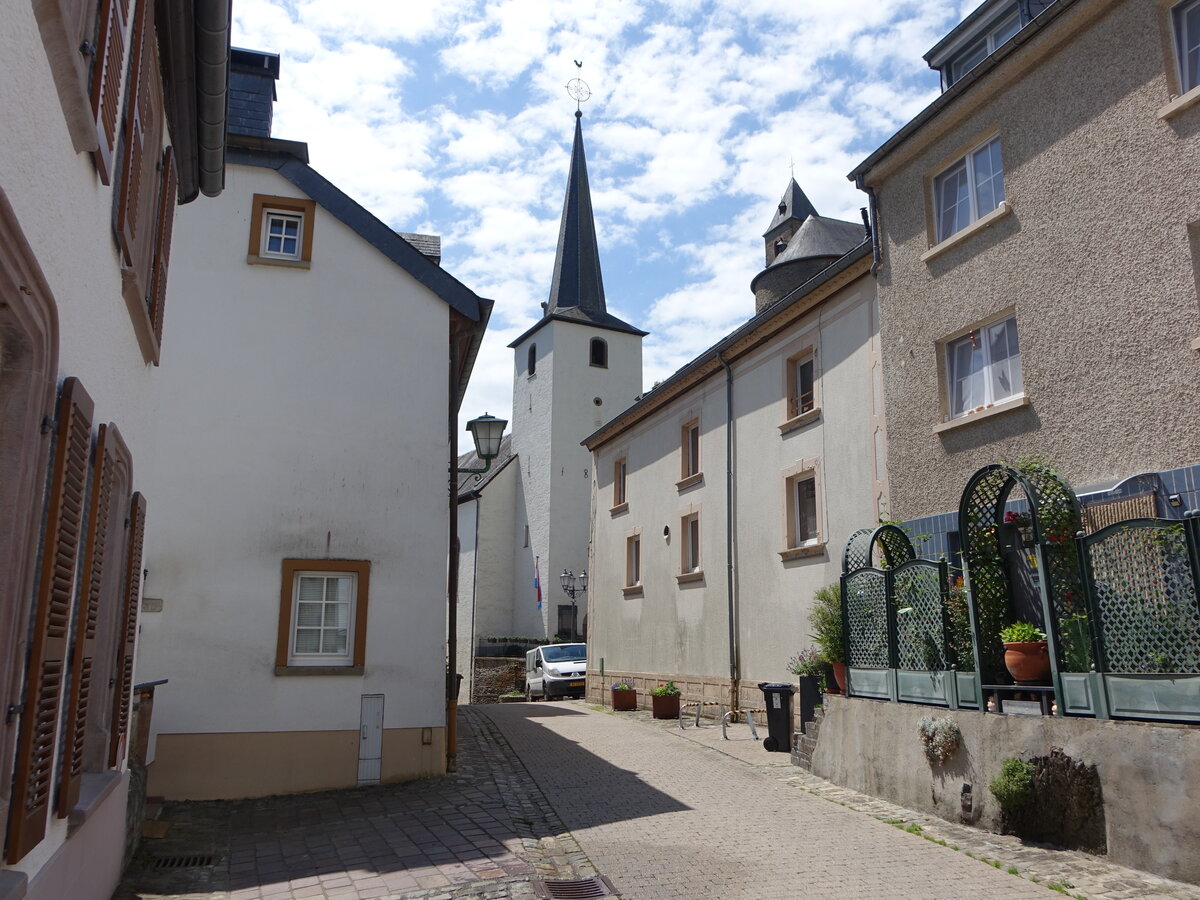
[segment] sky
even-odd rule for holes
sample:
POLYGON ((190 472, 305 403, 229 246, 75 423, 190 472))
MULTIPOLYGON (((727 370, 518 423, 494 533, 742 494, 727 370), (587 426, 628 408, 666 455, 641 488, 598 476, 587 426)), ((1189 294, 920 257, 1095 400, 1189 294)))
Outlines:
POLYGON ((820 214, 858 222, 866 200, 845 175, 938 94, 938 78, 921 56, 978 3, 895 0, 576 0, 234 0, 233 45, 282 55, 273 136, 308 142, 311 165, 395 230, 440 235, 444 268, 495 306, 460 415, 463 422, 486 411, 510 419, 513 357, 507 344, 537 321, 549 290, 567 176, 576 105, 565 89, 570 78, 582 77, 593 93, 582 106, 584 137, 608 310, 645 330, 643 387, 665 378, 754 314, 750 281, 764 265, 762 236, 793 174, 820 214))

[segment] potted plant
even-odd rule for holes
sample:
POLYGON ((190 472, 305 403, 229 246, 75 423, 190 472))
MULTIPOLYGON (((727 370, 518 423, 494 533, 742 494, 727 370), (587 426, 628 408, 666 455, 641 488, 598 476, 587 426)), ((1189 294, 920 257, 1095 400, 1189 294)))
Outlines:
POLYGON ((810 634, 820 648, 820 656, 823 661, 832 665, 834 677, 840 692, 844 693, 846 689, 845 654, 840 591, 840 585, 832 584, 821 588, 814 594, 814 605, 808 619, 813 630, 810 634))
POLYGON ((611 689, 612 699, 612 704, 614 711, 632 711, 637 709, 637 694, 635 689, 629 682, 622 680, 613 684, 611 689))
POLYGON ((1024 622, 1015 622, 1000 630, 1000 639, 1005 647, 1004 660, 1006 667, 1017 684, 1043 684, 1050 675, 1050 664, 1046 634, 1030 623, 1024 622))
POLYGON ((653 718, 658 719, 674 719, 678 717, 680 705, 680 690, 672 679, 665 683, 661 683, 651 691, 653 718))

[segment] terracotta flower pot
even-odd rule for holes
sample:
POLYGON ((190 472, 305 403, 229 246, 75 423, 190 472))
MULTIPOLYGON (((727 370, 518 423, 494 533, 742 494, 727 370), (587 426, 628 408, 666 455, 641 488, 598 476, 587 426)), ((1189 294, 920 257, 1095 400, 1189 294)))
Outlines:
POLYGON ((831 663, 836 683, 840 693, 845 694, 847 689, 846 666, 845 662, 834 662, 831 663))
POLYGON ((1017 684, 1044 684, 1049 677, 1051 668, 1048 653, 1048 645, 1046 641, 1033 641, 1029 642, 1005 642, 1004 663, 1017 684))
POLYGON ((651 694, 653 718, 658 719, 675 719, 679 716, 680 700, 680 695, 664 695, 662 696, 651 694))
POLYGON ((611 690, 613 711, 633 711, 637 709, 637 694, 636 690, 611 690))

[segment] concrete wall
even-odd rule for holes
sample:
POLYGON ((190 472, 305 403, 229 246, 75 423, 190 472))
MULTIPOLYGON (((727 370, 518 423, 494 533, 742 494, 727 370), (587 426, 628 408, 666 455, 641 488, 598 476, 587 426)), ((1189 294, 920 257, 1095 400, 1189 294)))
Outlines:
MULTIPOLYGON (((807 618, 815 590, 839 578, 841 547, 851 532, 875 521, 872 394, 874 290, 865 273, 814 310, 733 360, 735 506, 734 529, 735 617, 741 679, 752 687, 745 699, 761 701, 755 682, 789 680, 788 658, 811 643, 807 618), (785 479, 799 466, 815 467, 824 501, 820 517, 824 543, 799 556, 786 554, 785 479), (799 428, 780 429, 787 418, 787 359, 810 347, 817 352, 820 416, 799 428)), ((596 449, 593 485, 594 528, 589 606, 589 692, 598 697, 601 657, 607 673, 630 673, 649 680, 690 679, 699 684, 730 677, 726 480, 726 383, 720 370, 596 449), (681 489, 681 427, 696 417, 700 419, 702 479, 681 489), (700 517, 702 575, 681 578, 681 519, 696 511, 700 517), (640 528, 642 544, 642 590, 624 591, 626 538, 640 528), (627 458, 627 508, 613 509, 614 460, 627 458)))
MULTIPOLYGON (((362 693, 384 694, 384 728, 390 730, 443 728, 447 508, 445 503, 448 309, 443 302, 320 207, 316 209, 311 270, 246 263, 253 194, 304 196, 272 170, 232 164, 220 199, 182 208, 175 226, 171 303, 163 339, 165 358, 157 394, 157 459, 143 468, 155 525, 146 540, 146 596, 162 600, 161 612, 144 614, 139 673, 144 680, 170 679, 157 693, 154 735, 174 735, 174 746, 197 735, 307 734, 357 732, 362 693), (283 558, 365 559, 371 562, 364 672, 348 676, 335 670, 295 678, 275 673, 283 558)), ((246 783, 274 783, 269 758, 247 755, 238 774, 220 772, 222 756, 157 754, 151 784, 180 784, 168 770, 179 762, 213 771, 188 775, 215 783, 227 775, 228 797, 245 793, 246 783)), ((383 767, 415 777, 441 771, 436 764, 384 758, 383 767)))
POLYGON ((964 782, 972 785, 973 813, 964 820, 977 827, 999 831, 1001 810, 987 787, 1007 757, 1029 759, 1059 748, 1074 759, 1097 768, 1104 802, 1109 860, 1183 881, 1200 882, 1200 828, 1194 812, 1200 805, 1200 730, 1185 726, 1050 717, 1000 716, 962 710, 951 713, 963 736, 961 747, 943 766, 929 764, 917 733, 917 722, 923 715, 946 716, 945 709, 847 698, 826 694, 824 715, 812 764, 814 773, 838 784, 952 821, 963 821, 961 794, 964 782))
POLYGON ((879 300, 886 380, 892 516, 902 519, 953 510, 970 474, 982 465, 1032 452, 1050 457, 1071 484, 1085 485, 1196 462, 1200 428, 1194 402, 1200 391, 1197 231, 1200 223, 1200 105, 1166 119, 1159 112, 1175 91, 1164 3, 1091 1, 1073 7, 943 110, 866 177, 878 192, 884 264, 880 271, 879 300), (939 356, 935 342, 1007 309, 1016 311, 1027 405, 935 435, 943 416, 939 400, 939 356), (1000 134, 1008 215, 928 263, 920 259, 929 247, 929 178, 994 128, 1000 134))

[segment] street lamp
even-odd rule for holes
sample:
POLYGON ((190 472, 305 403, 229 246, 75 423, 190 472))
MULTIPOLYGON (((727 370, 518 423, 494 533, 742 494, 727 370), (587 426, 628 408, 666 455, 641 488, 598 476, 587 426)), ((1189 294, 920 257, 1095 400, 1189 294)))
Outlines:
POLYGON ((586 592, 588 576, 585 569, 581 572, 578 578, 579 585, 576 587, 576 576, 569 570, 564 570, 560 576, 560 583, 564 592, 574 601, 577 594, 586 592))
POLYGON ((484 463, 483 468, 456 468, 457 473, 471 473, 476 475, 476 481, 481 480, 483 474, 489 470, 492 462, 498 454, 503 434, 508 422, 485 413, 484 415, 471 420, 467 423, 466 430, 471 433, 474 441, 476 454, 484 463))

